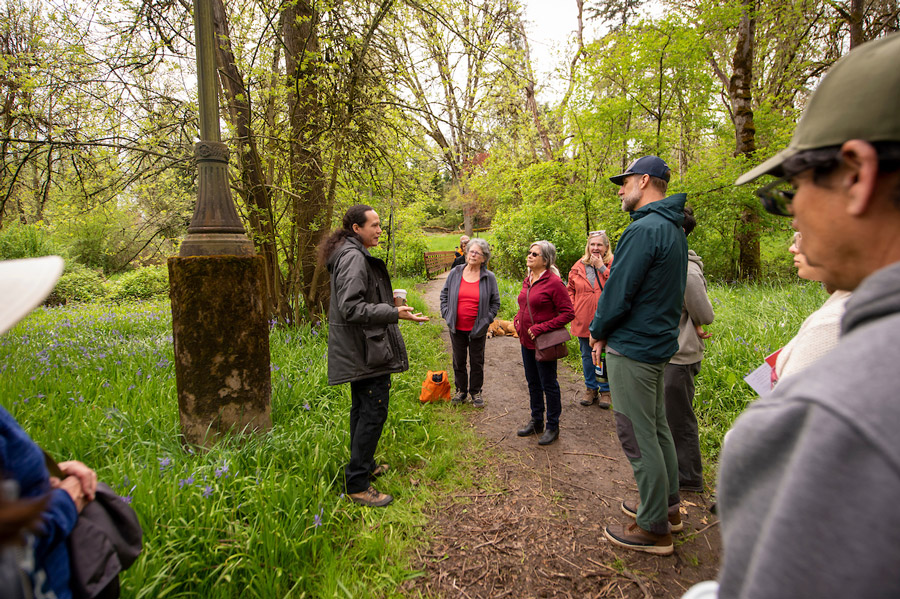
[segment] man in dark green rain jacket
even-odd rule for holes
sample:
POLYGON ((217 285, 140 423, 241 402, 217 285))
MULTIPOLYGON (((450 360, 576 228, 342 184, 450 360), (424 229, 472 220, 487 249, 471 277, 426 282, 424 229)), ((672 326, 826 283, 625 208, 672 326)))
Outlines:
POLYGON ((611 524, 604 529, 605 536, 617 546, 667 556, 674 551, 671 533, 682 529, 676 451, 666 419, 663 376, 666 364, 678 349, 678 328, 684 295, 687 263, 687 245, 682 227, 685 194, 665 196, 671 169, 657 156, 644 156, 631 164, 624 173, 609 179, 618 186, 623 210, 631 214, 632 222, 619 240, 610 276, 590 327, 595 364, 605 348, 618 437, 633 468, 641 502, 625 500, 621 511, 637 520, 628 526, 611 524))

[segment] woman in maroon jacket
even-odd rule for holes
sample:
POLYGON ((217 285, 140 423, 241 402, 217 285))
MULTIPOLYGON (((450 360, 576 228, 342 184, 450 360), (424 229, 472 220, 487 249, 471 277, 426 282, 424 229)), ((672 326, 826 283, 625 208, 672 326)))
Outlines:
POLYGON ((564 326, 574 319, 574 308, 556 267, 556 249, 551 242, 543 240, 532 243, 526 258, 529 274, 525 279, 518 300, 519 310, 514 320, 522 348, 523 363, 530 396, 531 419, 525 427, 517 431, 518 436, 526 436, 543 433, 539 440, 539 445, 547 445, 558 439, 561 408, 561 393, 557 378, 557 361, 542 362, 536 361, 534 339, 541 334, 564 326), (546 428, 544 424, 545 398, 547 415, 546 428))

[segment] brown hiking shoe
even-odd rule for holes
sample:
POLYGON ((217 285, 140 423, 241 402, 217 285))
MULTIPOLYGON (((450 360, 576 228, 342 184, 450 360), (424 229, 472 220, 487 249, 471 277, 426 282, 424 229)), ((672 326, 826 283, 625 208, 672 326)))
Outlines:
MULTIPOLYGON (((680 508, 680 504, 668 507, 668 519, 672 532, 681 532, 684 526, 681 517, 680 508)), ((624 501, 621 504, 621 509, 623 513, 632 518, 636 518, 640 502, 635 505, 630 505, 624 501)))
POLYGON ((604 534, 612 543, 625 548, 657 555, 672 555, 674 551, 673 539, 671 534, 659 535, 643 529, 635 522, 627 526, 616 524, 610 524, 604 530, 604 534))
POLYGON ((347 495, 353 501, 362 505, 370 507, 382 507, 391 503, 394 498, 390 495, 378 492, 372 485, 364 491, 347 495))
POLYGON ((598 389, 591 389, 586 387, 583 392, 583 397, 581 401, 580 400, 580 405, 584 406, 588 406, 592 405, 597 402, 598 398, 598 389))
POLYGON ((610 392, 603 392, 599 394, 598 406, 603 409, 609 409, 612 404, 612 400, 610 392))
POLYGON ((462 391, 457 391, 451 400, 451 404, 456 405, 461 405, 465 403, 466 398, 467 394, 462 391))
POLYGON ((472 403, 473 407, 478 408, 484 408, 485 406, 483 396, 481 392, 473 393, 471 397, 472 397, 472 403))

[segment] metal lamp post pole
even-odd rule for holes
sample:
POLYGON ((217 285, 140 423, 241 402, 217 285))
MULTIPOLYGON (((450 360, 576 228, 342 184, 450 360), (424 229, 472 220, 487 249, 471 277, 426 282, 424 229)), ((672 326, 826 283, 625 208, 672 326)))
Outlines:
POLYGON ((271 425, 270 408, 271 393, 268 319, 264 297, 263 257, 257 255, 236 211, 228 182, 228 148, 220 139, 215 58, 215 38, 210 0, 194 0, 195 33, 198 71, 200 141, 194 145, 198 172, 198 196, 193 216, 178 256, 168 258, 172 310, 176 379, 182 433, 186 444, 209 446, 222 434, 270 429, 271 425))

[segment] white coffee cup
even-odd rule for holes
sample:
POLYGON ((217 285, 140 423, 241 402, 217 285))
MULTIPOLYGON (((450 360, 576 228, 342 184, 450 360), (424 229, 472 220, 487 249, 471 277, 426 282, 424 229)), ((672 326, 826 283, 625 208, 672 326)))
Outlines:
POLYGON ((394 303, 397 307, 406 305, 407 290, 403 289, 394 289, 393 291, 394 303))

